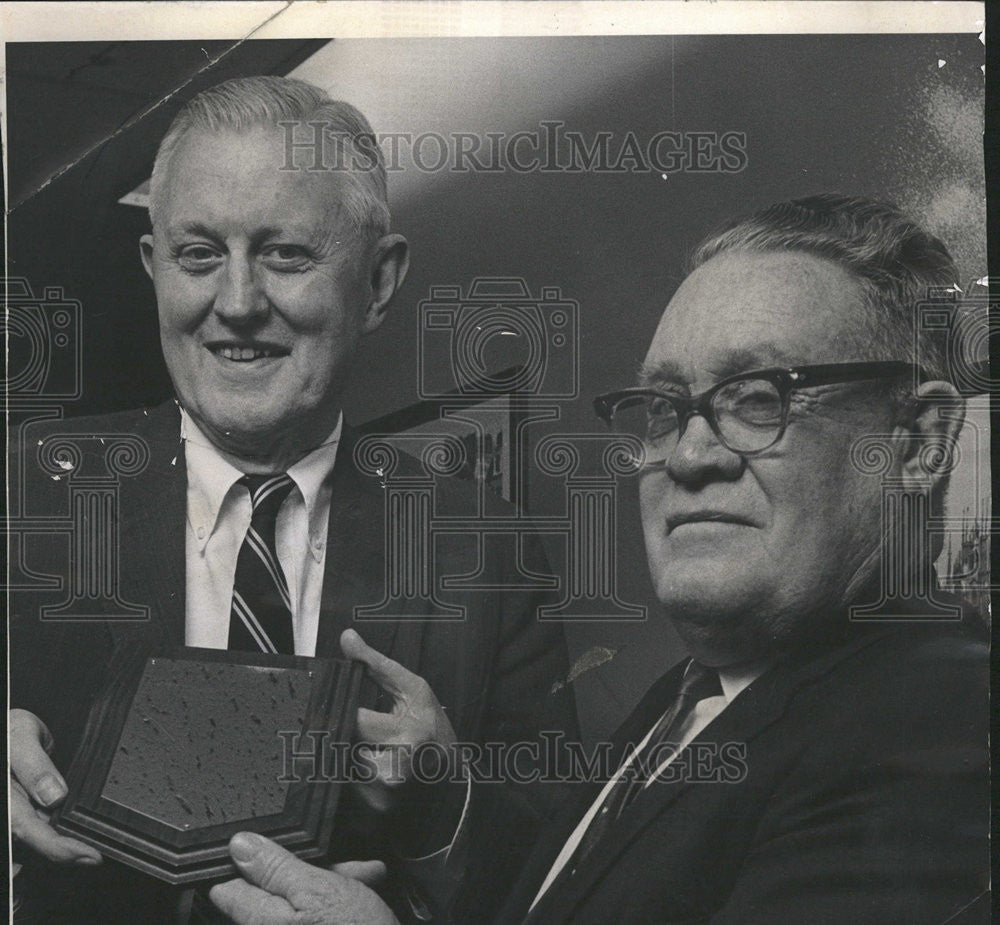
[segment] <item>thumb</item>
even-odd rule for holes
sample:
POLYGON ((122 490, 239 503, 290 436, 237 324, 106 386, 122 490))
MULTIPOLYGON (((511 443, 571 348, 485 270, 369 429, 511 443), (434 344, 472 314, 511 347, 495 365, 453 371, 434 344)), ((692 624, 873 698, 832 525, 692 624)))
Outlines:
POLYGON ((369 861, 349 861, 336 864, 332 867, 333 872, 345 877, 360 881, 368 886, 374 886, 385 878, 387 871, 386 865, 382 862, 377 860, 369 861))
POLYGON ((366 644, 360 635, 354 629, 347 629, 341 634, 340 641, 342 651, 346 658, 362 661, 368 668, 374 680, 389 693, 398 699, 400 695, 411 694, 422 683, 421 679, 397 662, 366 644))
POLYGON ((277 844, 255 833, 241 832, 233 836, 229 844, 229 852, 245 880, 271 894, 287 899, 309 882, 310 873, 315 878, 316 868, 299 859, 277 844))

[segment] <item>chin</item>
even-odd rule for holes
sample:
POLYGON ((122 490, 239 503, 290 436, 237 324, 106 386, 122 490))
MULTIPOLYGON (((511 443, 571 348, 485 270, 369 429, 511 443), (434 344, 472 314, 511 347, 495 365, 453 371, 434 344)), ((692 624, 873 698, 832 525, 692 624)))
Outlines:
POLYGON ((760 572, 749 567, 746 558, 735 560, 728 556, 718 558, 700 557, 683 560, 676 559, 654 571, 657 596, 668 612, 688 613, 696 622, 715 623, 735 619, 748 608, 756 607, 766 596, 767 587, 761 580, 760 572))
POLYGON ((676 561, 660 571, 655 586, 665 615, 674 625, 694 657, 710 665, 724 665, 765 657, 778 649, 793 631, 794 617, 776 600, 775 583, 762 581, 760 571, 744 558, 723 557, 717 560, 701 559, 681 564, 676 561))
POLYGON ((280 429, 280 420, 275 415, 265 413, 258 407, 237 408, 229 407, 223 408, 197 409, 191 412, 197 424, 209 439, 223 443, 225 448, 230 450, 257 451, 264 451, 271 442, 280 429))
POLYGON ((837 597, 831 588, 829 594, 816 594, 816 585, 796 589, 785 587, 778 579, 772 584, 761 583, 760 576, 737 575, 730 571, 726 576, 706 568, 697 578, 687 575, 687 581, 658 582, 658 596, 669 619, 695 658, 710 666, 721 666, 776 656, 810 641, 817 641, 827 633, 840 631, 839 621, 830 621, 831 606, 837 612, 837 597))

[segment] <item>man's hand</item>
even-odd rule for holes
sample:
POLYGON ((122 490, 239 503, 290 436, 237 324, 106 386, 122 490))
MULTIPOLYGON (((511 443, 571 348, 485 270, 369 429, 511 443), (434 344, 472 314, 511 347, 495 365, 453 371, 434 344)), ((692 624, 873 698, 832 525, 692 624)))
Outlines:
POLYGON ((385 874, 385 866, 379 861, 340 863, 329 871, 309 865, 268 839, 252 833, 239 833, 230 840, 230 853, 244 878, 213 886, 208 895, 213 903, 239 925, 387 925, 399 925, 393 913, 368 885, 381 879, 385 874))
POLYGON ((371 764, 374 780, 359 785, 359 791, 365 802, 378 811, 386 811, 392 808, 400 789, 412 775, 411 757, 415 748, 434 743, 446 749, 457 741, 450 721, 427 682, 388 657, 368 646, 355 630, 346 630, 341 636, 341 648, 346 657, 362 661, 367 665, 373 678, 393 699, 393 708, 388 714, 361 708, 358 712, 357 723, 358 739, 377 744, 378 749, 365 749, 363 754, 371 764))
POLYGON ((74 839, 58 835, 50 824, 48 811, 53 809, 67 796, 66 784, 48 756, 54 741, 44 723, 35 715, 23 709, 9 710, 10 761, 10 826, 14 838, 50 860, 57 862, 95 865, 101 863, 101 855, 94 849, 74 839))

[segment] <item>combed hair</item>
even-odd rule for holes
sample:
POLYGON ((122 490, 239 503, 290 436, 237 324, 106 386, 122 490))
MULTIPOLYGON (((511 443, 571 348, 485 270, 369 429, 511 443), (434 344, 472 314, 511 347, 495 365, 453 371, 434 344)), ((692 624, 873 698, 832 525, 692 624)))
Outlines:
MULTIPOLYGON (((870 356, 859 359, 914 361, 919 364, 930 378, 950 380, 948 340, 954 325, 954 310, 950 327, 938 332, 921 331, 914 358, 915 331, 919 302, 958 285, 958 270, 945 245, 904 215, 895 205, 865 198, 829 193, 773 204, 745 218, 737 220, 699 244, 690 258, 692 270, 724 251, 737 250, 754 252, 799 251, 835 262, 859 280, 865 293, 868 327, 859 340, 869 345, 870 356)), ((942 299, 937 307, 959 305, 942 299)))
POLYGON ((310 127, 310 131, 323 130, 329 143, 347 147, 349 161, 341 157, 339 162, 352 166, 339 168, 350 180, 345 209, 361 233, 375 237, 386 234, 390 223, 385 162, 370 125, 364 115, 349 103, 332 99, 321 89, 303 81, 292 78, 266 75, 232 79, 205 90, 187 103, 176 116, 158 148, 150 182, 150 218, 155 225, 157 204, 172 153, 186 133, 192 130, 245 132, 257 127, 277 127, 282 121, 310 127))

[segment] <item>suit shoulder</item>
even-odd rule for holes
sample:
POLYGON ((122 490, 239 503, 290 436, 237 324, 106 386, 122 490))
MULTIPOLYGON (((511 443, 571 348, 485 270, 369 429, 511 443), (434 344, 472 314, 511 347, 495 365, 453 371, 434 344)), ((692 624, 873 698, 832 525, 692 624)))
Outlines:
POLYGON ((932 696, 940 686, 967 689, 985 684, 988 680, 989 644, 984 634, 973 623, 970 615, 961 623, 913 624, 885 634, 858 652, 851 666, 858 682, 867 679, 885 689, 905 685, 915 696, 932 696))
POLYGON ((58 434, 141 434, 163 428, 175 428, 179 426, 179 416, 173 401, 153 407, 143 407, 101 414, 61 418, 53 418, 30 422, 23 429, 24 438, 36 439, 58 434))
POLYGON ((903 743, 913 747, 963 739, 972 742, 984 739, 988 720, 989 671, 988 647, 980 634, 961 626, 917 625, 879 634, 867 645, 857 648, 818 681, 806 695, 811 713, 817 720, 817 727, 842 730, 860 744, 867 741, 878 750, 903 743))
POLYGON ((41 490, 36 480, 47 483, 55 465, 65 468, 59 457, 69 460, 77 457, 87 469, 94 461, 99 465, 97 471, 104 472, 108 461, 112 459, 128 468, 142 458, 167 458, 178 453, 176 449, 180 436, 180 419, 175 405, 171 402, 158 407, 71 418, 51 418, 30 422, 9 437, 8 462, 20 468, 25 479, 34 479, 32 491, 41 490))

